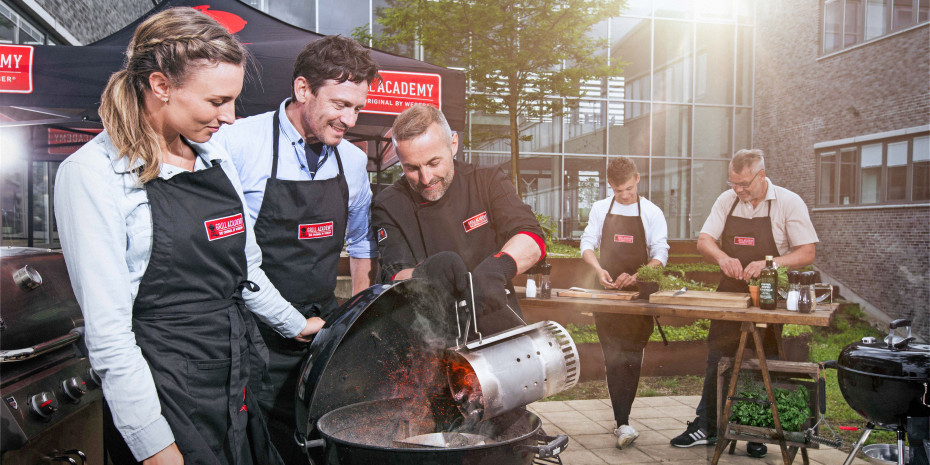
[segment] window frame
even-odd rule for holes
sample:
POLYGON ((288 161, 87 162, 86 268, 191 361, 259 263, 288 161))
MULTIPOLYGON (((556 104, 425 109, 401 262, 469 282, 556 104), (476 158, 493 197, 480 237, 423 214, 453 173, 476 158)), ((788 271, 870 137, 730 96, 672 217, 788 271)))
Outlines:
POLYGON ((816 171, 816 206, 821 207, 873 207, 887 205, 925 204, 928 200, 914 200, 915 177, 914 160, 915 140, 922 137, 930 137, 930 132, 922 132, 879 139, 869 140, 825 147, 815 149, 816 171), (862 203, 863 182, 862 147, 881 144, 881 167, 879 177, 880 187, 877 203, 862 203), (889 200, 889 167, 888 163, 889 145, 902 142, 907 142, 906 165, 895 166, 906 166, 905 185, 905 195, 903 199, 889 200), (843 153, 854 153, 854 163, 844 162, 848 165, 853 164, 855 168, 854 182, 851 188, 849 203, 843 203, 841 198, 842 184, 843 153), (829 199, 824 199, 821 190, 824 175, 829 175, 833 182, 834 189, 829 193, 829 199), (835 157, 831 167, 832 173, 825 173, 824 157, 831 154, 835 157))
POLYGON ((884 6, 883 25, 884 32, 874 37, 868 38, 868 24, 870 0, 821 0, 820 7, 820 43, 821 55, 827 55, 868 43, 911 28, 916 27, 929 21, 930 18, 920 21, 920 0, 911 0, 911 20, 908 25, 897 27, 894 20, 895 6, 895 0, 886 0, 884 6), (827 9, 830 4, 839 4, 839 21, 838 29, 830 33, 839 35, 833 49, 827 50, 827 9), (850 2, 857 3, 859 8, 855 24, 847 24, 850 2), (847 34, 851 25, 855 32, 853 41, 847 45, 847 34))

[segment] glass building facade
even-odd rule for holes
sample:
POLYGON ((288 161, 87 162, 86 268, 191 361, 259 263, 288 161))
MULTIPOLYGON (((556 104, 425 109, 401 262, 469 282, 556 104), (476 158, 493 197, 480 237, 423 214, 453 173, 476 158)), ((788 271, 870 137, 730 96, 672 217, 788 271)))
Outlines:
MULTIPOLYGON (((37 247, 59 248, 52 203, 54 179, 60 161, 29 158, 29 148, 24 141, 28 140, 28 128, 5 128, 0 128, 0 243, 5 246, 21 246, 32 244, 37 247), (32 190, 27 189, 31 184, 32 190)), ((35 23, 9 2, 0 0, 0 44, 44 45, 56 43, 51 34, 35 23)), ((0 122, 9 122, 28 110, 12 109, 0 114, 0 122)))
MULTIPOLYGON (((638 191, 662 208, 668 220, 670 238, 696 238, 716 197, 725 189, 727 162, 734 151, 752 146, 752 128, 754 0, 630 0, 620 17, 605 18, 590 32, 608 44, 600 53, 625 63, 622 75, 587 81, 581 99, 563 99, 565 112, 538 118, 520 118, 520 189, 525 201, 538 213, 549 216, 558 227, 560 239, 579 239, 594 201, 609 196, 605 170, 611 157, 628 156, 635 160, 643 177, 638 191)), ((386 0, 242 0, 279 18, 321 33, 350 35, 355 28, 368 26, 371 32, 380 33, 376 21, 380 10, 388 6, 386 0)), ((465 160, 480 164, 500 164, 509 171, 510 146, 507 114, 470 113, 466 130, 465 160)), ((408 55, 422 60, 422 51, 411 46, 408 55)))

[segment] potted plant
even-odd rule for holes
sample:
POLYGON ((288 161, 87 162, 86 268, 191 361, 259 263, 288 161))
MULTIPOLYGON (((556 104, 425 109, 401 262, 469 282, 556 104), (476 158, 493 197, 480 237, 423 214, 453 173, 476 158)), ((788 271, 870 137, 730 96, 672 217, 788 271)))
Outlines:
POLYGON ((752 300, 752 304, 755 308, 759 306, 760 293, 759 280, 758 278, 751 278, 748 283, 749 293, 752 300))
MULTIPOLYGON (((741 425, 764 428, 774 428, 774 420, 767 399, 766 391, 761 383, 751 383, 746 387, 739 390, 736 397, 742 400, 733 403, 730 420, 741 425)), ((811 415, 809 392, 805 386, 797 384, 786 388, 774 387, 773 390, 780 421, 784 432, 799 432, 811 415)))
POLYGON ((663 273, 664 269, 660 266, 653 266, 643 265, 636 271, 637 282, 637 286, 639 290, 639 299, 647 299, 649 295, 659 290, 659 285, 664 275, 663 273))

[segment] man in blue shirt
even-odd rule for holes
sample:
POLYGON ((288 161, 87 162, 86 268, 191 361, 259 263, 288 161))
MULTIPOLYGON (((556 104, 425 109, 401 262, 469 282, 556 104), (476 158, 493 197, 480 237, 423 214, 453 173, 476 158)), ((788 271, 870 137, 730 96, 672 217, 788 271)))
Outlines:
MULTIPOLYGON (((366 167, 367 155, 343 137, 355 124, 359 113, 366 102, 369 84, 377 77, 378 68, 368 51, 354 40, 339 36, 328 36, 307 44, 295 60, 291 97, 283 101, 277 110, 243 119, 219 131, 213 138, 228 150, 239 174, 250 216, 255 219, 255 235, 262 252, 262 269, 282 295, 306 316, 319 316, 326 320, 337 306, 334 294, 339 256, 345 242, 349 253, 353 292, 357 293, 371 285, 377 246, 369 225, 371 193, 366 167)), ((269 377, 258 396, 276 447, 288 464, 307 463, 305 456, 295 443, 294 398, 299 369, 309 345, 283 338, 261 324, 260 329, 270 352, 269 377)))

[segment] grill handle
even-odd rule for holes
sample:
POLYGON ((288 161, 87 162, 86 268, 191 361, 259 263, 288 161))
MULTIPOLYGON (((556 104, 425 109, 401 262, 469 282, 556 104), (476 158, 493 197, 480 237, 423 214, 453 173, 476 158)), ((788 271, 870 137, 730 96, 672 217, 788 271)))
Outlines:
POLYGON ((0 350, 0 363, 27 360, 58 349, 79 341, 82 337, 84 332, 84 326, 72 329, 68 334, 41 343, 28 348, 5 350, 0 350))
POLYGON ((546 444, 535 446, 524 446, 525 450, 531 451, 538 456, 536 457, 543 459, 553 457, 557 457, 567 447, 569 440, 568 435, 558 435, 554 437, 543 434, 539 434, 537 439, 543 441, 547 441, 546 444))

